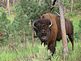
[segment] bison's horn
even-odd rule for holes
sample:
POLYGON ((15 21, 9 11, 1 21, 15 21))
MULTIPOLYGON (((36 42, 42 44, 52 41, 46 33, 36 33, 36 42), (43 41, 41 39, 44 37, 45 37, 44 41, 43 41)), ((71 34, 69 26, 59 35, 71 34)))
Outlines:
POLYGON ((52 26, 52 21, 51 24, 50 23, 49 28, 52 26))
POLYGON ((36 21, 34 21, 32 25, 32 27, 36 29, 36 27, 34 25, 36 21))

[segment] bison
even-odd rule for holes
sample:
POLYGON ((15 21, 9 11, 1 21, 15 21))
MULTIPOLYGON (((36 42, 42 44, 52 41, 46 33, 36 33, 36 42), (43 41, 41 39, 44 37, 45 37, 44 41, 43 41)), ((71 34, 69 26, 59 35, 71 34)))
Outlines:
MULTIPOLYGON (((60 21, 60 16, 49 13, 44 13, 46 14, 43 14, 40 18, 33 22, 33 28, 36 33, 36 34, 39 38, 41 41, 42 44, 43 42, 45 46, 46 44, 48 48, 52 53, 52 56, 54 54, 56 45, 56 41, 60 41, 62 39, 62 35, 60 21)), ((65 23, 66 33, 67 34, 69 39, 70 39, 72 46, 72 50, 74 47, 73 34, 73 25, 71 21, 67 19, 65 19, 65 23)))

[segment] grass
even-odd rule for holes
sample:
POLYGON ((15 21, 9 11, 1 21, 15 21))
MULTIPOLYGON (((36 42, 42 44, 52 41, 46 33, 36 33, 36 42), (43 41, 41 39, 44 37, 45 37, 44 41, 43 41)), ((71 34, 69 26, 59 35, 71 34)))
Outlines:
POLYGON ((79 30, 79 21, 81 20, 80 16, 75 16, 70 19, 72 20, 74 27, 74 32, 78 32, 79 30))
MULTIPOLYGON (((47 48, 42 45, 39 45, 41 44, 36 42, 34 46, 31 46, 33 45, 29 42, 27 42, 25 47, 24 44, 20 44, 16 47, 15 45, 14 48, 10 47, 11 46, 1 47, 0 50, 0 61, 48 61, 50 60, 46 60, 51 54, 49 50, 47 50, 47 48)), ((69 41, 68 45, 69 51, 68 56, 66 61, 80 61, 81 60, 80 56, 81 58, 81 53, 80 55, 81 51, 81 44, 80 46, 81 42, 79 41, 77 42, 75 42, 75 47, 73 52, 71 48, 71 44, 69 41)), ((62 56, 62 42, 57 42, 56 52, 52 58, 52 61, 63 61, 62 56)))

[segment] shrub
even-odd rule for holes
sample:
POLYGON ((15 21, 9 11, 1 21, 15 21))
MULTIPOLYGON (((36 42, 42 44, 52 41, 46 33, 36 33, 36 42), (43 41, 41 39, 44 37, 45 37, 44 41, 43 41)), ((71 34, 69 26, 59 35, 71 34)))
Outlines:
POLYGON ((8 40, 8 33, 9 29, 8 31, 9 23, 10 23, 6 16, 6 14, 4 8, 0 7, 0 33, 4 34, 1 36, 0 37, 0 42, 3 43, 5 43, 2 41, 6 41, 7 38, 8 40))
POLYGON ((30 19, 34 19, 38 18, 41 14, 47 11, 49 11, 49 6, 47 2, 49 2, 49 0, 45 1, 46 0, 37 1, 39 0, 20 0, 20 4, 23 10, 24 14, 26 14, 30 19))

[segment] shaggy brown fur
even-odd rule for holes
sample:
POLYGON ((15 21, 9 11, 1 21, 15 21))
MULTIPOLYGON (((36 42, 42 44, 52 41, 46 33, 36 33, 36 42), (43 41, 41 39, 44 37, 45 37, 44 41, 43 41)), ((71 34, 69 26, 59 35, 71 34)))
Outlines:
MULTIPOLYGON (((60 22, 60 17, 56 15, 54 15, 50 13, 46 13, 42 15, 38 20, 34 22, 34 27, 35 25, 34 30, 35 30, 37 35, 41 41, 43 43, 48 46, 48 49, 52 52, 52 56, 54 54, 56 45, 56 41, 58 40, 58 41, 62 39, 62 36, 60 22), (52 22, 52 26, 50 28, 49 26, 52 22)), ((74 46, 73 37, 73 26, 71 22, 72 21, 70 21, 66 19, 65 20, 66 34, 67 34, 72 44, 72 50, 74 46)))
MULTIPOLYGON (((41 19, 48 19, 53 22, 51 23, 53 24, 51 28, 51 32, 50 36, 48 40, 48 49, 50 49, 52 53, 54 53, 56 44, 56 40, 58 40, 58 41, 62 39, 61 27, 60 22, 60 17, 56 15, 50 14, 52 13, 45 13, 47 14, 43 14, 41 17, 41 19)), ((73 34, 73 26, 71 21, 67 19, 65 19, 65 23, 66 33, 68 36, 72 44, 72 50, 74 47, 73 34)))

